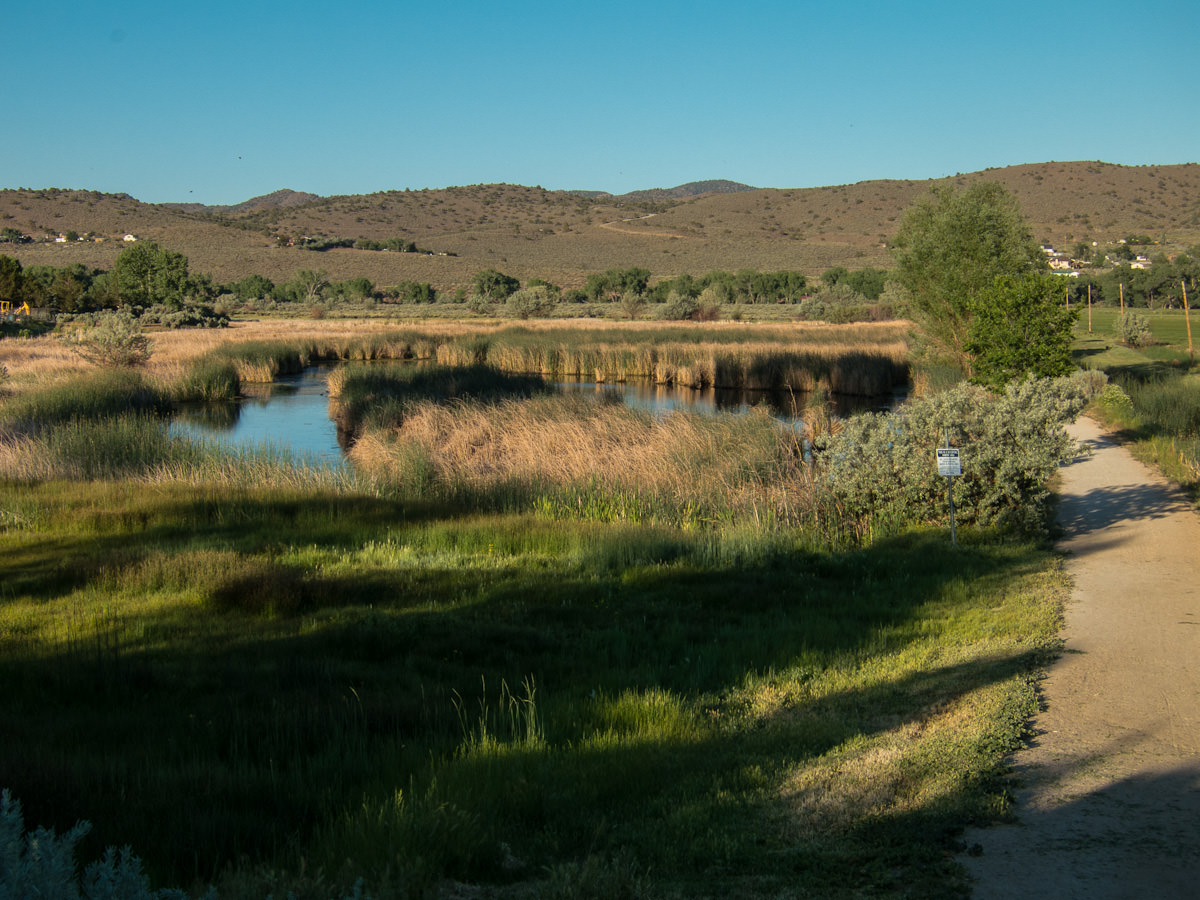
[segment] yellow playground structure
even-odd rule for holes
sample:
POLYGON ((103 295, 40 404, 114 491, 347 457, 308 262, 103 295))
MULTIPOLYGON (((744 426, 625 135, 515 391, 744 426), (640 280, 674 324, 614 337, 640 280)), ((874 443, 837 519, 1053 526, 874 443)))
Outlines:
POLYGON ((0 300, 0 318, 13 319, 19 315, 29 316, 31 311, 27 301, 18 305, 14 301, 0 300))

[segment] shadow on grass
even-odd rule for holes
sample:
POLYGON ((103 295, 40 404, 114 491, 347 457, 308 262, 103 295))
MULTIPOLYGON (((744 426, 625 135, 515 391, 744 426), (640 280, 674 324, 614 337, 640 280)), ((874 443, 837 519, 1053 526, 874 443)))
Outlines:
MULTIPOLYGON (((187 499, 168 496, 100 512, 78 537, 27 535, 3 567, 25 596, 53 604, 69 591, 91 590, 91 605, 112 594, 112 609, 48 655, 11 634, 0 668, 7 689, 0 701, 0 782, 23 800, 29 822, 67 827, 81 816, 93 820, 95 845, 131 843, 167 884, 207 878, 238 859, 295 859, 315 834, 336 830, 330 819, 436 778, 435 809, 450 804, 480 826, 479 856, 444 874, 506 877, 485 858, 503 840, 540 863, 627 847, 670 877, 820 874, 834 855, 916 869, 941 851, 907 837, 881 858, 876 831, 789 842, 772 784, 795 761, 922 717, 980 687, 1028 671, 1039 663, 1036 651, 926 670, 811 702, 801 699, 732 729, 703 721, 706 708, 716 717, 749 677, 771 672, 805 672, 901 649, 922 637, 920 609, 949 586, 1014 570, 1021 558, 995 547, 948 549, 940 536, 911 535, 859 552, 833 555, 776 550, 716 564, 695 540, 657 538, 638 552, 635 527, 594 530, 571 560, 491 561, 477 522, 453 565, 434 553, 357 567, 350 573, 285 562, 286 549, 313 547, 332 554, 387 537, 401 541, 433 521, 456 533, 443 511, 361 498, 187 499), (487 711, 500 684, 517 685, 528 679, 537 685, 543 742, 535 749, 460 754, 473 729, 491 726, 502 743, 516 736, 487 711), (625 694, 657 696, 692 724, 676 736, 615 725, 608 709, 625 694), (128 613, 116 601, 127 591, 164 591, 176 600, 128 613), (145 575, 148 560, 184 560, 162 577, 145 575)), ((363 863, 384 871, 398 861, 386 841, 363 863)), ((938 833, 953 829, 954 815, 935 811, 938 833)))

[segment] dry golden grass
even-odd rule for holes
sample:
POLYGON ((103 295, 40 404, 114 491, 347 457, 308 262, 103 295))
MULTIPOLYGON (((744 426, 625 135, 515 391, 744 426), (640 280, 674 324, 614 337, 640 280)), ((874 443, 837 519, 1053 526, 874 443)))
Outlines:
POLYGON ((781 517, 799 515, 810 499, 797 433, 772 420, 764 410, 744 416, 703 416, 680 412, 664 417, 591 398, 572 395, 509 401, 493 405, 420 403, 410 410, 400 426, 391 430, 367 429, 349 453, 357 469, 373 478, 405 484, 417 477, 425 482, 487 490, 515 482, 545 489, 582 487, 655 498, 675 509, 721 508, 742 511, 768 511, 781 517))
MULTIPOLYGON (((367 319, 305 320, 279 318, 272 319, 237 321, 224 329, 151 330, 152 353, 145 371, 151 378, 168 382, 182 375, 194 360, 220 348, 241 343, 278 343, 311 345, 321 348, 346 347, 395 333, 402 323, 390 320, 367 319)), ((11 380, 9 387, 14 391, 21 391, 96 368, 65 347, 52 335, 23 339, 10 338, 0 341, 0 364, 5 367, 11 380)), ((501 323, 487 321, 459 322, 448 320, 430 320, 419 324, 420 331, 433 337, 451 338, 496 329, 501 323)), ((252 380, 262 380, 247 372, 252 380)))

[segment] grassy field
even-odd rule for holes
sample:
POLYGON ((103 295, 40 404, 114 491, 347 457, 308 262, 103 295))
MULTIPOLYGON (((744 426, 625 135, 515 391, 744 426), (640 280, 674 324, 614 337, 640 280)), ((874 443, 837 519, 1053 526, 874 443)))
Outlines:
MULTIPOLYGON (((1036 707, 1035 677, 1054 651, 1065 583, 1057 558, 1038 545, 964 528, 954 549, 942 529, 907 529, 863 546, 834 541, 783 505, 804 494, 799 456, 779 453, 779 427, 752 416, 647 433, 645 421, 598 419, 574 437, 568 421, 499 405, 484 417, 471 405, 426 405, 428 443, 450 462, 405 458, 406 474, 443 464, 451 477, 379 478, 366 463, 348 472, 314 471, 268 455, 216 453, 167 436, 155 413, 171 385, 220 347, 176 349, 146 376, 84 374, 31 355, 30 368, 10 367, 20 390, 1 404, 0 537, 4 591, 0 611, 0 783, 23 801, 27 823, 65 828, 84 817, 96 827, 79 852, 93 859, 104 845, 133 845, 158 885, 218 884, 222 897, 326 897, 362 878, 374 896, 609 897, 964 896, 954 843, 962 826, 1005 815, 1005 763, 1036 707), (535 464, 551 458, 592 470, 593 489, 538 493, 535 464), (471 449, 485 430, 526 437, 503 451, 512 475, 471 449), (615 451, 644 446, 643 470, 615 451)), ((335 346, 329 335, 305 337, 306 345, 335 346)))
MULTIPOLYGON (((1139 459, 1154 466, 1185 489, 1193 498, 1200 497, 1200 383, 1189 348, 1187 321, 1182 310, 1133 310, 1147 319, 1155 342, 1145 347, 1131 348, 1119 343, 1112 329, 1120 311, 1099 307, 1093 310, 1090 333, 1086 311, 1077 325, 1073 352, 1078 364, 1107 371, 1114 385, 1093 408, 1093 413, 1114 430, 1139 459)), ((1200 339, 1200 314, 1193 313, 1193 339, 1200 339)))

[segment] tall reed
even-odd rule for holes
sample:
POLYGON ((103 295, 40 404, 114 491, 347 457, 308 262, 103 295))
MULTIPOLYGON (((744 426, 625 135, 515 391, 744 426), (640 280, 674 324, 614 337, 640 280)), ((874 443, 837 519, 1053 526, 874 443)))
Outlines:
POLYGON ((625 518, 698 523, 738 519, 774 523, 800 521, 811 506, 811 494, 796 432, 759 410, 743 415, 695 415, 681 411, 665 417, 577 394, 488 403, 414 403, 395 428, 367 427, 350 453, 356 467, 374 478, 389 481, 413 493, 475 499, 471 502, 510 502, 573 518, 625 518))

